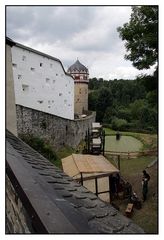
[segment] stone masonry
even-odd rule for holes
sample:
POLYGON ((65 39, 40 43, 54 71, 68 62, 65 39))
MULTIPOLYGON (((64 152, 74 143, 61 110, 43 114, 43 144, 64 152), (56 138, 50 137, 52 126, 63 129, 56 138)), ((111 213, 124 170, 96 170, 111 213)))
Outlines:
POLYGON ((58 149, 66 145, 74 148, 75 147, 79 144, 81 140, 85 138, 86 134, 86 131, 91 128, 92 122, 96 121, 95 120, 95 114, 93 111, 92 115, 85 117, 87 118, 72 120, 66 119, 59 117, 46 113, 18 105, 16 105, 17 121, 17 125, 18 135, 20 136, 23 134, 31 134, 35 136, 43 138, 46 140, 50 141, 56 149, 58 149))
POLYGON ((10 180, 6 174, 6 233, 29 233, 34 232, 30 223, 30 219, 26 210, 23 205, 21 200, 20 199, 18 194, 14 188, 10 180))

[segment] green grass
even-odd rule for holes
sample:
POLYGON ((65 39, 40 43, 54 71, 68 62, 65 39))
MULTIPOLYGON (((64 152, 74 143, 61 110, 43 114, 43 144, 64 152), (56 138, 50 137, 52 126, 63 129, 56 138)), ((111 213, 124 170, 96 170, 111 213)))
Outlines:
MULTIPOLYGON (((148 150, 152 149, 157 148, 157 136, 158 138, 157 134, 146 134, 142 133, 128 132, 124 132, 120 131, 121 135, 124 136, 131 136, 137 139, 142 142, 143 145, 142 150, 148 150)), ((109 128, 104 128, 106 136, 111 136, 116 134, 116 131, 113 130, 109 128)))
POLYGON ((123 152, 134 152, 139 151, 141 150, 143 146, 142 142, 141 142, 135 138, 130 136, 121 136, 120 140, 116 140, 116 137, 114 136, 106 136, 105 139, 105 151, 123 152))
MULTIPOLYGON (((142 172, 142 170, 146 168, 154 159, 156 157, 152 156, 153 157, 147 156, 143 156, 145 157, 131 158, 132 159, 125 158, 121 158, 120 163, 120 171, 122 176, 127 177, 131 176, 136 174, 136 172, 142 172)), ((106 154, 105 156, 106 156, 109 161, 117 167, 117 160, 115 160, 110 156, 106 154)))
MULTIPOLYGON (((142 208, 140 210, 134 209, 133 216, 132 214, 132 219, 136 224, 140 226, 144 229, 145 233, 157 233, 158 229, 158 202, 157 197, 154 197, 154 194, 158 196, 157 188, 158 182, 157 180, 158 170, 155 166, 150 168, 146 168, 150 163, 156 159, 156 156, 144 156, 146 157, 141 157, 129 159, 121 158, 120 163, 120 171, 121 175, 126 181, 130 182, 133 188, 133 191, 135 191, 140 199, 142 199, 142 187, 141 183, 142 179, 142 172, 145 168, 146 169, 150 175, 151 178, 150 178, 148 194, 148 199, 142 204, 142 208)), ((121 200, 117 199, 114 203, 118 206, 120 207, 120 211, 124 214, 125 214, 125 210, 128 202, 125 198, 125 200, 121 200)), ((105 156, 110 160, 110 162, 113 164, 117 167, 117 160, 108 155, 105 156)))

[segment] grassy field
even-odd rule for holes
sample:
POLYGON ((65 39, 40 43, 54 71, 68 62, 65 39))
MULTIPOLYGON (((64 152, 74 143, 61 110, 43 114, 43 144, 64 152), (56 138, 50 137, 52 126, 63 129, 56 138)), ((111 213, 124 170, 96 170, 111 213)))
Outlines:
POLYGON ((105 139, 105 151, 123 152, 134 152, 142 150, 143 145, 142 142, 135 138, 131 136, 121 136, 120 140, 116 140, 116 137, 112 135, 113 136, 106 136, 105 139))
MULTIPOLYGON (((137 139, 142 142, 143 146, 143 149, 141 150, 148 150, 152 149, 157 148, 157 134, 145 134, 141 133, 127 132, 120 132, 122 136, 131 136, 137 139)), ((115 133, 117 132, 113 130, 108 128, 104 128, 106 136, 113 135, 117 134, 115 133)))

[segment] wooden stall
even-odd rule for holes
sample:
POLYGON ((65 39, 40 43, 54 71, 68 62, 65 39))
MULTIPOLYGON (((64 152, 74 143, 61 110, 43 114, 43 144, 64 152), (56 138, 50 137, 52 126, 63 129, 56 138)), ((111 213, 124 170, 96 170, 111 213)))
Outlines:
POLYGON ((96 194, 98 196, 103 200, 109 202, 110 202, 111 196, 111 186, 110 182, 111 180, 111 176, 117 175, 119 174, 119 170, 107 160, 104 156, 100 155, 78 154, 74 154, 62 159, 62 161, 63 171, 74 179, 79 182, 89 190, 96 194))

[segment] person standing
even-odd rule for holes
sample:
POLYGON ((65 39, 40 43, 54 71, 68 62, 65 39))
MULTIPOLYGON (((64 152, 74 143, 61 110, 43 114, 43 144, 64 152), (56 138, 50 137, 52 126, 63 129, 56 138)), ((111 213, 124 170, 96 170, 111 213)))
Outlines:
POLYGON ((147 198, 148 188, 148 183, 150 179, 150 177, 148 173, 144 170, 143 173, 142 184, 142 188, 143 200, 144 202, 147 198))

